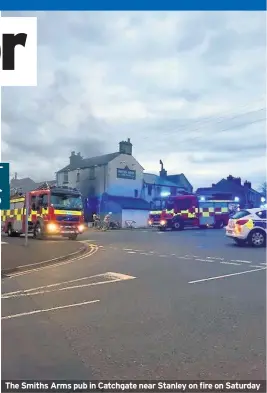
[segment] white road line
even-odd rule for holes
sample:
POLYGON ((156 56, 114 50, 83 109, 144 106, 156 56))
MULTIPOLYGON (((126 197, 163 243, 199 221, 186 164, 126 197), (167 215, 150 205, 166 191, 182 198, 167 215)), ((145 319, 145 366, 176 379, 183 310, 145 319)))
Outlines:
POLYGON ((231 260, 231 262, 238 262, 245 263, 249 264, 253 262, 252 261, 238 260, 231 260))
POLYGON ((134 249, 127 249, 129 248, 125 249, 127 248, 122 249, 125 251, 132 251, 134 249))
POLYGON ((258 268, 260 269, 255 269, 247 271, 233 273, 225 275, 218 276, 207 278, 196 280, 188 282, 190 284, 199 283, 207 281, 215 280, 229 277, 239 275, 250 273, 262 270, 266 270, 267 268, 258 268))
POLYGON ((260 263, 260 265, 267 265, 267 263, 260 263))
POLYGON ((195 260, 200 261, 212 263, 215 262, 213 260, 209 259, 202 259, 198 258, 195 260))
POLYGON ((140 255, 152 256, 151 255, 150 253, 142 252, 141 251, 140 255))
POLYGON ((7 242, 2 242, 1 240, 1 245, 8 244, 7 242))
POLYGON ((111 283, 128 280, 134 279, 137 277, 122 274, 118 273, 109 272, 102 275, 98 275, 90 277, 83 278, 61 283, 51 284, 47 286, 32 288, 27 290, 7 293, 2 293, 2 299, 7 299, 19 297, 32 296, 47 293, 56 292, 87 287, 106 284, 111 283), (49 288, 58 286, 67 283, 71 283, 91 278, 97 277, 101 277, 105 277, 110 279, 108 280, 94 283, 84 284, 53 289, 47 289, 49 288))
POLYGON ((177 256, 177 258, 182 259, 190 260, 192 258, 181 256, 177 256))
POLYGON ((129 251, 126 253, 131 254, 136 254, 136 252, 134 251, 129 251))
POLYGON ((110 272, 106 272, 106 273, 94 275, 92 276, 88 276, 80 278, 56 283, 32 288, 28 289, 11 292, 8 292, 2 293, 2 297, 3 296, 11 295, 21 293, 26 293, 41 290, 41 289, 52 288, 60 286, 65 284, 69 284, 81 281, 97 278, 106 277, 112 279, 120 278, 121 279, 131 279, 136 277, 131 276, 123 275, 119 273, 110 272))
POLYGON ((250 267, 261 268, 263 267, 259 265, 250 265, 250 267))
POLYGON ((223 261, 221 262, 220 263, 220 264, 235 265, 240 266, 240 263, 232 262, 223 261))
POLYGON ((37 310, 32 311, 18 314, 15 314, 7 316, 1 317, 1 320, 4 320, 16 318, 24 316, 32 315, 34 314, 48 312, 53 311, 70 308, 75 307, 82 306, 95 303, 100 302, 100 300, 95 300, 91 301, 85 301, 80 303, 76 303, 68 305, 55 307, 47 309, 43 309, 37 310))
POLYGON ((143 250, 132 250, 135 252, 146 252, 143 250))
POLYGON ((216 260, 223 261, 224 261, 224 258, 216 257, 211 257, 209 256, 205 258, 210 259, 216 260))

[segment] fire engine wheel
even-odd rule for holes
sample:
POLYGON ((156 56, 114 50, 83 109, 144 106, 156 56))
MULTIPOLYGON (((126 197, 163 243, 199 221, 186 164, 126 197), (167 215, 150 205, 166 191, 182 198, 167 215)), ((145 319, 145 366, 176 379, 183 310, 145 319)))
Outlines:
POLYGON ((76 240, 78 235, 76 234, 74 234, 68 237, 70 241, 71 240, 76 240))
POLYGON ((10 223, 8 226, 7 233, 9 237, 13 237, 14 236, 14 232, 12 228, 12 226, 10 223))
POLYGON ((224 222, 222 221, 217 221, 214 226, 215 229, 222 229, 224 226, 224 222))
POLYGON ((45 236, 43 232, 43 230, 40 224, 38 223, 37 223, 34 229, 33 236, 33 237, 38 240, 42 240, 46 237, 45 236))
POLYGON ((184 225, 183 221, 179 220, 178 220, 174 222, 173 221, 173 225, 172 229, 176 231, 180 231, 184 229, 184 225))

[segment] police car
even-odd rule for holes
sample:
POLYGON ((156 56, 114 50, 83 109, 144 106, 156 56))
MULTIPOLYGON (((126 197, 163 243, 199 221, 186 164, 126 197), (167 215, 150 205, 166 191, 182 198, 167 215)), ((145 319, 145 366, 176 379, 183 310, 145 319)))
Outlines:
POLYGON ((226 235, 234 240, 238 245, 242 245, 246 243, 252 246, 257 247, 262 247, 266 246, 266 235, 267 231, 266 226, 267 226, 266 215, 267 210, 262 208, 255 208, 251 209, 241 210, 235 213, 229 221, 226 230, 226 235))

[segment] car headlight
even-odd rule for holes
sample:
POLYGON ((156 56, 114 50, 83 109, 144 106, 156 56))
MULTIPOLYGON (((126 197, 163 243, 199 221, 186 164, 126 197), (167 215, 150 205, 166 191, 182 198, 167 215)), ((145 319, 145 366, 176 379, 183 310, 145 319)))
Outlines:
POLYGON ((78 227, 78 231, 81 232, 85 231, 84 230, 84 225, 82 224, 81 223, 78 227))
POLYGON ((166 220, 161 220, 160 223, 161 227, 162 226, 166 225, 166 220))
POLYGON ((152 219, 151 221, 150 219, 148 222, 149 225, 152 225, 153 223, 152 219))
POLYGON ((49 223, 47 226, 48 233, 49 232, 53 232, 57 231, 58 228, 56 224, 52 223, 49 223))

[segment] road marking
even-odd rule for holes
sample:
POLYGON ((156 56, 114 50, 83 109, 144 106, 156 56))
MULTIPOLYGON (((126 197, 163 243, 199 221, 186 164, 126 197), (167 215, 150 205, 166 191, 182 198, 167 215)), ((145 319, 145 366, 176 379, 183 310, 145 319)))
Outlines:
POLYGON ((2 242, 1 240, 1 245, 8 244, 7 242, 2 242))
POLYGON ((75 307, 82 306, 95 303, 100 302, 100 300, 95 300, 91 301, 86 301, 79 303, 70 304, 68 305, 55 307, 47 309, 41 309, 27 312, 23 313, 10 315, 2 317, 1 316, 1 320, 5 320, 25 316, 41 313, 53 311, 70 308, 75 307))
POLYGON ((263 267, 259 265, 250 265, 250 267, 261 268, 263 267))
POLYGON ((177 258, 182 259, 186 259, 187 260, 192 258, 181 256, 177 256, 177 258))
POLYGON ((30 296, 53 292, 62 291, 87 287, 112 283, 127 280, 135 279, 136 277, 119 273, 108 272, 106 273, 93 276, 85 277, 78 279, 62 282, 34 288, 18 291, 6 293, 2 293, 2 299, 8 299, 12 298, 30 296), (80 281, 93 278, 98 278, 96 277, 101 277, 109 279, 109 280, 86 284, 77 285, 60 288, 52 289, 48 288, 54 288, 65 284, 69 284, 80 281))
POLYGON ((72 263, 72 262, 81 260, 93 255, 98 251, 98 246, 94 245, 91 245, 91 248, 89 252, 80 256, 66 261, 53 264, 46 266, 33 269, 23 272, 8 274, 8 278, 11 279, 15 277, 27 274, 36 273, 34 272, 40 271, 42 270, 56 267, 61 266, 72 263))
POLYGON ((151 256, 152 254, 144 252, 141 252, 140 255, 142 255, 151 256))
POLYGON ((208 259, 204 259, 196 258, 197 261, 210 262, 211 263, 215 261, 208 259))
POLYGON ((230 260, 233 262, 238 262, 250 264, 251 262, 251 261, 237 260, 230 260))
POLYGON ((262 268, 256 269, 240 272, 233 273, 219 276, 212 277, 196 280, 188 282, 190 284, 199 283, 207 281, 215 280, 229 277, 239 275, 250 273, 262 270, 266 270, 267 268, 266 266, 266 268, 262 268))
POLYGON ((105 277, 113 279, 118 279, 116 278, 125 279, 132 279, 137 277, 125 275, 119 273, 111 272, 107 272, 105 273, 99 274, 91 276, 88 276, 76 279, 60 282, 32 288, 28 289, 11 292, 6 292, 1 295, 3 296, 10 295, 14 294, 31 292, 32 291, 37 291, 41 289, 47 288, 51 288, 59 286, 66 284, 70 284, 73 283, 90 279, 105 277))
POLYGON ((240 263, 232 262, 223 261, 219 263, 222 263, 220 264, 234 265, 240 266, 240 263))
POLYGON ((123 250, 126 251, 132 251, 133 249, 124 248, 123 250))
POLYGON ((267 265, 267 263, 260 263, 260 265, 267 265))
POLYGON ((135 252, 146 252, 143 250, 132 250, 135 252))
POLYGON ((224 258, 216 257, 211 257, 209 256, 205 258, 210 259, 224 261, 224 258))
POLYGON ((136 252, 134 251, 129 251, 126 253, 131 254, 136 254, 136 252))

